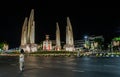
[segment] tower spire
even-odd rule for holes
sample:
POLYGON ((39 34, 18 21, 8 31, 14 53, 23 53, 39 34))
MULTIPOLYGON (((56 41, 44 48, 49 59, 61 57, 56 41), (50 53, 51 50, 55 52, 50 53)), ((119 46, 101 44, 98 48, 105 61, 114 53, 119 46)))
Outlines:
POLYGON ((21 41, 21 46, 20 47, 26 51, 28 52, 32 52, 37 51, 37 44, 35 44, 35 27, 34 14, 34 9, 32 9, 30 13, 29 19, 28 21, 27 16, 25 19, 22 30, 21 41))
POLYGON ((73 34, 72 27, 69 17, 67 17, 67 21, 66 32, 66 45, 63 47, 68 51, 73 51, 74 49, 74 45, 73 34))
POLYGON ((56 50, 60 50, 61 49, 60 36, 60 31, 59 26, 57 21, 56 23, 56 50))
POLYGON ((26 44, 26 40, 27 30, 27 24, 28 18, 26 16, 25 18, 22 29, 21 38, 21 45, 25 45, 26 44))

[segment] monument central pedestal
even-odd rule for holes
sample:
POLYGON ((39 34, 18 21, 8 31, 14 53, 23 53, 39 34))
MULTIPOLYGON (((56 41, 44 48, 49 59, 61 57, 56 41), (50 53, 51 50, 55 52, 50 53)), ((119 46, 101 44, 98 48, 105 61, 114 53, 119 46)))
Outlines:
POLYGON ((21 45, 20 48, 24 50, 24 51, 29 53, 30 52, 36 52, 38 48, 37 45, 38 44, 27 44, 25 45, 21 45))

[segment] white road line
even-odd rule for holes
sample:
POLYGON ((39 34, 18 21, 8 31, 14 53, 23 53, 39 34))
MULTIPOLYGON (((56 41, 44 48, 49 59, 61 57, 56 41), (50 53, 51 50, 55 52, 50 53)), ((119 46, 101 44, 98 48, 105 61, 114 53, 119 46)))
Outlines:
POLYGON ((18 64, 11 64, 12 66, 16 66, 18 64))
POLYGON ((74 72, 84 72, 86 71, 78 70, 71 70, 74 72))

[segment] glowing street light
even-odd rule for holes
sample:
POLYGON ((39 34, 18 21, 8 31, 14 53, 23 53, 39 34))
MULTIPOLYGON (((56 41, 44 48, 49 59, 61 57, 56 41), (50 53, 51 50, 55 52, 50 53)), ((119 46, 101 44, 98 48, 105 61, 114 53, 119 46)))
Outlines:
POLYGON ((84 36, 84 39, 87 39, 88 37, 89 36, 84 36))

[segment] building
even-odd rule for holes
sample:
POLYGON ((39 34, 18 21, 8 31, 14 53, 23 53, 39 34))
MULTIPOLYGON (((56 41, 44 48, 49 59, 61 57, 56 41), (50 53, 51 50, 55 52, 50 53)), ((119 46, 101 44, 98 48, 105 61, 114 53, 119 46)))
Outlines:
POLYGON ((102 35, 100 36, 96 36, 92 35, 94 36, 89 36, 86 38, 85 39, 85 46, 84 47, 91 50, 97 49, 101 49, 102 45, 103 45, 104 39, 102 35))
POLYGON ((74 42, 75 50, 79 50, 84 47, 84 42, 85 44, 84 40, 75 40, 74 42))

